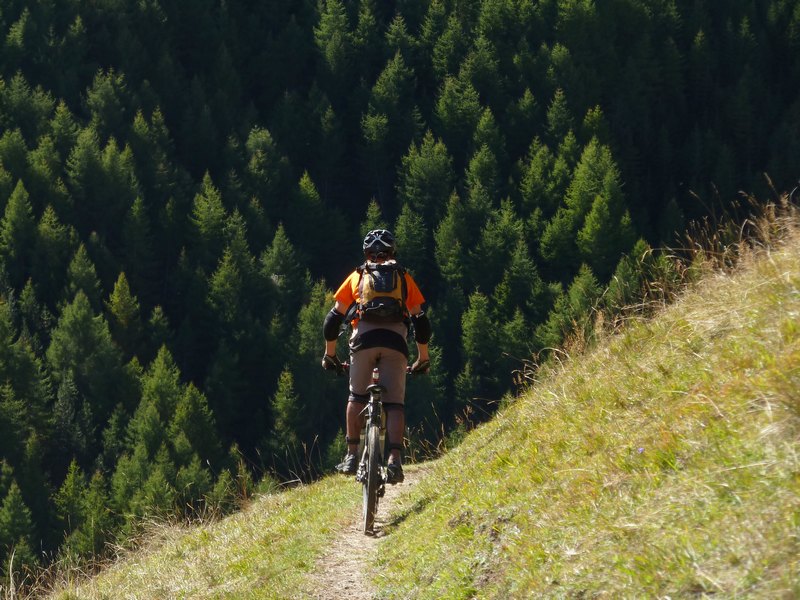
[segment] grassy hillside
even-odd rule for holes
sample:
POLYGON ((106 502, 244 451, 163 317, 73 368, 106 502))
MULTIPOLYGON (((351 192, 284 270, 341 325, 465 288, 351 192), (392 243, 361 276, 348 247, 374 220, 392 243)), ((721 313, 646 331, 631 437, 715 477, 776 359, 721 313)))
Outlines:
POLYGON ((783 247, 743 261, 735 275, 711 275, 655 319, 634 324, 590 353, 542 372, 531 390, 444 458, 406 501, 397 530, 388 538, 379 580, 387 598, 652 597, 685 597, 704 594, 756 597, 797 597, 800 592, 800 442, 800 237, 792 233, 783 247))
MULTIPOLYGON (((800 591, 800 235, 795 230, 781 246, 744 259, 734 274, 711 274, 655 318, 630 322, 622 331, 583 355, 542 368, 528 393, 504 407, 495 418, 426 470, 428 475, 401 500, 373 573, 381 598, 674 597, 718 594, 724 597, 796 597, 800 591)), ((217 523, 187 530, 168 528, 145 551, 129 556, 84 587, 69 584, 55 598, 296 598, 316 558, 356 510, 360 499, 349 480, 328 478, 316 484, 256 500, 246 511, 217 523)))
POLYGON ((71 571, 65 570, 56 575, 58 590, 50 596, 61 600, 137 598, 159 599, 240 598, 293 598, 317 556, 327 547, 343 525, 352 521, 354 514, 360 510, 360 496, 355 491, 351 481, 332 477, 315 484, 257 498, 242 511, 220 521, 192 527, 183 527, 152 524, 149 539, 137 552, 125 555, 100 575, 88 581, 71 571))

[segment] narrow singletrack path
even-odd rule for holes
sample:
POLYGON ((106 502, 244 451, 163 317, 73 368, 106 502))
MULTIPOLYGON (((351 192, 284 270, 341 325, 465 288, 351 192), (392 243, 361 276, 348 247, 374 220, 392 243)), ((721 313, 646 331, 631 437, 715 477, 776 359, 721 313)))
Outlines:
MULTIPOLYGON (((374 565, 380 540, 387 535, 386 531, 396 499, 415 485, 423 473, 423 469, 412 466, 405 468, 405 479, 403 483, 395 485, 387 485, 384 497, 380 499, 374 527, 375 535, 365 535, 361 527, 362 523, 361 504, 353 513, 352 518, 342 530, 326 553, 319 559, 309 581, 308 597, 317 600, 331 600, 345 598, 352 600, 374 600, 377 596, 365 566, 374 565)), ((361 494, 361 485, 353 482, 353 494, 361 494)))

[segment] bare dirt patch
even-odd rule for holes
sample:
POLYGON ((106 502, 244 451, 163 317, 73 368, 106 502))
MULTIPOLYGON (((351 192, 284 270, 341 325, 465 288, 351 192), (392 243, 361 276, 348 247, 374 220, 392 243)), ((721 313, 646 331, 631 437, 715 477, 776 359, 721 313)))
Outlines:
MULTIPOLYGON (((380 541, 387 535, 386 531, 391 521, 389 517, 394 507, 396 499, 415 485, 424 471, 413 466, 405 468, 405 481, 400 484, 386 487, 385 495, 380 500, 373 535, 365 535, 361 527, 361 507, 354 511, 351 519, 335 540, 329 549, 319 560, 309 581, 308 596, 316 600, 330 600, 344 598, 351 600, 372 600, 377 597, 365 565, 374 564, 380 541)), ((353 482, 353 494, 361 494, 361 486, 353 482)))

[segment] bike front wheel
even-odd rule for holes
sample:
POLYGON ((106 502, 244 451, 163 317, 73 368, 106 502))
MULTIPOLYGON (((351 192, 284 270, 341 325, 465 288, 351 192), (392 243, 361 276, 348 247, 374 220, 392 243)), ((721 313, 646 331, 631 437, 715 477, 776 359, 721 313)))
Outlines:
POLYGON ((380 465, 381 461, 380 434, 379 427, 371 424, 367 428, 366 443, 367 455, 365 476, 362 481, 363 489, 363 527, 365 535, 373 532, 375 516, 377 511, 378 499, 378 492, 381 481, 380 465))

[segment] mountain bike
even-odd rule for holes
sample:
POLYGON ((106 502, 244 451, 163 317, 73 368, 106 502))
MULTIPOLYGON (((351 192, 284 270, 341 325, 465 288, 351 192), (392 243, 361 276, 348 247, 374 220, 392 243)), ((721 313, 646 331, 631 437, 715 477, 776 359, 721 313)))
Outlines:
MULTIPOLYGON (((367 388, 369 399, 361 414, 364 418, 358 453, 360 458, 356 474, 356 481, 362 484, 363 503, 362 510, 362 524, 365 535, 374 533, 374 524, 379 498, 384 497, 387 480, 387 468, 384 458, 384 452, 386 432, 386 416, 383 409, 382 394, 387 390, 380 382, 379 370, 377 366, 372 370, 372 382, 367 388)), ((406 366, 406 374, 422 374, 427 372, 429 361, 423 361, 422 368, 415 372, 411 366, 406 366)), ((345 362, 339 364, 338 374, 342 375, 349 371, 350 365, 345 362)))

